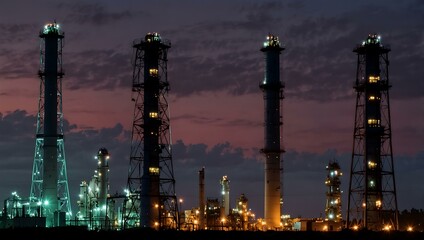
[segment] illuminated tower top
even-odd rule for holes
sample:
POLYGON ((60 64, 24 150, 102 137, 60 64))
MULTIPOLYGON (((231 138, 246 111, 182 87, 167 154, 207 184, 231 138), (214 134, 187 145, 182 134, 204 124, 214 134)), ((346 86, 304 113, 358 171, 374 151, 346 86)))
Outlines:
POLYGON ((266 41, 263 44, 263 49, 262 47, 261 51, 265 51, 269 49, 274 49, 283 50, 285 49, 280 46, 280 42, 278 37, 271 34, 270 34, 266 37, 266 41))
POLYGON ((42 31, 42 34, 52 34, 63 35, 63 33, 60 29, 60 28, 59 24, 55 23, 50 23, 45 25, 42 31))
POLYGON ((156 42, 161 42, 161 38, 159 34, 155 32, 156 33, 147 33, 145 37, 145 41, 148 43, 153 42, 151 43, 156 42))
POLYGON ((376 34, 369 34, 366 40, 362 41, 362 43, 353 50, 359 54, 374 53, 372 52, 378 51, 378 53, 386 53, 390 51, 390 47, 387 47, 382 44, 382 40, 380 35, 376 34))

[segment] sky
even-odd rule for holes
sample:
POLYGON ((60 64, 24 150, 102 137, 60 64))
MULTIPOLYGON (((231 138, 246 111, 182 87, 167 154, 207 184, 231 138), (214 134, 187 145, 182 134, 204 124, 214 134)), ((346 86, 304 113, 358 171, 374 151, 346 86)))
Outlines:
POLYGON ((172 43, 168 55, 169 100, 173 161, 177 197, 183 199, 182 208, 189 209, 198 206, 198 171, 205 166, 206 198, 220 198, 220 178, 226 175, 230 181, 230 205, 234 208, 236 199, 243 193, 249 199, 249 206, 258 217, 263 217, 264 156, 258 151, 264 146, 263 114, 263 96, 258 84, 264 77, 264 57, 260 49, 267 34, 271 33, 279 37, 285 49, 280 55, 281 80, 286 84, 284 89, 282 139, 285 152, 282 156, 283 213, 296 217, 319 217, 325 214, 326 166, 330 160, 338 160, 343 174, 341 179, 343 218, 346 211, 352 146, 356 95, 353 86, 356 75, 357 55, 351 51, 371 33, 381 34, 383 45, 391 48, 389 69, 392 134, 398 209, 424 208, 424 51, 424 1, 375 0, 371 1, 305 0, 270 1, 266 0, 142 1, 128 0, 56 1, 5 0, 0 3, 0 198, 4 200, 15 190, 22 197, 29 197, 35 144, 35 131, 40 81, 37 75, 39 69, 40 43, 39 33, 45 24, 56 21, 64 30, 63 66, 65 74, 63 80, 63 109, 65 121, 65 150, 71 202, 75 214, 80 181, 90 180, 97 166, 94 156, 100 148, 106 148, 110 154, 110 193, 122 193, 127 184, 131 133, 134 104, 131 100, 133 41, 143 37, 149 32, 157 32, 172 43))

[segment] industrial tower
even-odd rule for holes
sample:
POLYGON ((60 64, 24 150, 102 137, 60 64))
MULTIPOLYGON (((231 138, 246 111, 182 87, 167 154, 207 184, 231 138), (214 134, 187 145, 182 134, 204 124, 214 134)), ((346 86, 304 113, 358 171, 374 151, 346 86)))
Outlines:
POLYGON ((279 56, 284 48, 281 47, 278 37, 269 34, 261 49, 265 54, 265 73, 264 80, 260 83, 260 87, 264 93, 263 97, 264 101, 264 136, 265 146, 261 151, 265 156, 265 183, 264 210, 266 225, 268 229, 280 228, 281 212, 282 190, 280 182, 280 177, 282 168, 280 167, 281 155, 283 151, 281 144, 281 131, 282 119, 280 102, 283 98, 283 91, 284 85, 280 78, 280 61, 279 56))
POLYGON ((325 218, 327 221, 340 222, 342 221, 342 216, 341 191, 340 187, 341 183, 340 178, 342 175, 339 164, 336 160, 334 160, 329 162, 329 163, 326 167, 327 173, 327 177, 325 183, 327 187, 326 199, 325 214, 325 218))
MULTIPOLYGON (((199 230, 204 230, 205 228, 205 206, 206 208, 205 199, 205 169, 203 166, 201 170, 199 170, 199 230)), ((180 209, 181 211, 183 210, 181 209, 180 209)))
POLYGON ((100 221, 104 223, 101 225, 107 226, 107 214, 106 209, 108 209, 107 206, 107 200, 109 189, 109 159, 110 157, 107 149, 105 148, 100 148, 96 157, 98 161, 97 175, 98 177, 98 204, 100 216, 100 221))
POLYGON ((132 87, 134 107, 130 161, 127 185, 128 189, 124 212, 124 228, 140 226, 158 229, 173 228, 178 228, 178 209, 171 151, 171 140, 168 102, 166 98, 169 88, 167 77, 167 52, 171 45, 168 41, 162 39, 158 33, 147 33, 144 39, 135 40, 133 44, 135 51, 133 62, 133 76, 132 87))
POLYGON ((97 169, 89 182, 82 181, 80 185, 80 191, 78 203, 79 210, 76 215, 79 223, 86 226, 91 230, 98 229, 107 229, 115 227, 116 217, 114 211, 115 208, 113 199, 109 199, 109 162, 110 156, 108 150, 105 148, 100 148, 95 157, 97 161, 97 169))
POLYGON ((389 62, 388 55, 390 48, 382 45, 380 36, 371 33, 364 42, 353 50, 358 55, 356 81, 354 87, 357 93, 352 156, 349 189, 347 220, 347 228, 361 228, 378 231, 383 230, 398 230, 398 213, 395 180, 392 149, 389 92, 390 87, 388 69, 389 62))
POLYGON ((63 121, 62 100, 62 79, 64 74, 62 67, 62 51, 64 34, 60 29, 58 24, 52 23, 44 26, 39 35, 41 39, 40 48, 40 69, 38 73, 40 80, 40 93, 37 118, 35 152, 33 165, 29 212, 30 215, 41 215, 46 218, 46 226, 49 227, 61 226, 65 225, 65 219, 69 219, 72 215, 68 185, 67 176, 64 146, 63 121))
POLYGON ((222 194, 221 207, 224 209, 222 218, 223 217, 227 217, 230 213, 230 206, 229 199, 230 201, 229 193, 230 189, 229 184, 229 180, 227 176, 223 176, 220 181, 221 187, 221 196, 222 194))

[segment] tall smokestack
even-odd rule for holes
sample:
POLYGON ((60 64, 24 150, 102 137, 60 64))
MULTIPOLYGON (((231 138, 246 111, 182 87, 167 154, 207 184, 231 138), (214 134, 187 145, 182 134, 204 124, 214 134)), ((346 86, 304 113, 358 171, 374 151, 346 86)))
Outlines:
POLYGON ((204 221, 205 215, 204 217, 205 209, 205 186, 204 182, 205 176, 205 170, 203 166, 201 170, 199 170, 199 229, 201 230, 205 229, 204 222, 204 221))
POLYGON ((265 55, 266 66, 264 80, 259 84, 263 92, 264 104, 264 116, 265 120, 264 133, 265 137, 264 139, 265 145, 262 151, 266 157, 265 162, 265 179, 264 210, 266 225, 266 229, 274 229, 280 227, 280 219, 281 211, 280 202, 281 196, 280 175, 281 171, 280 164, 280 158, 283 151, 281 146, 280 127, 282 124, 282 118, 280 110, 280 102, 283 98, 283 91, 284 86, 280 79, 280 66, 279 55, 284 48, 280 47, 278 37, 269 34, 261 50, 265 55))
POLYGON ((172 147, 170 126, 169 107, 167 98, 170 85, 167 78, 167 55, 171 44, 168 40, 164 39, 157 32, 147 33, 143 39, 135 39, 133 45, 134 51, 132 89, 132 99, 134 103, 134 109, 131 142, 131 149, 128 176, 128 196, 125 200, 125 210, 123 218, 124 228, 143 227, 158 229, 179 228, 178 202, 175 192, 175 183, 172 160, 172 147))
POLYGON ((389 82, 389 57, 390 47, 382 45, 380 34, 369 34, 366 40, 352 51, 357 54, 357 70, 355 86, 356 96, 356 104, 352 155, 350 176, 347 221, 347 228, 362 228, 374 231, 384 230, 398 230, 398 213, 392 144, 392 138, 389 97, 389 90, 392 86, 389 82))

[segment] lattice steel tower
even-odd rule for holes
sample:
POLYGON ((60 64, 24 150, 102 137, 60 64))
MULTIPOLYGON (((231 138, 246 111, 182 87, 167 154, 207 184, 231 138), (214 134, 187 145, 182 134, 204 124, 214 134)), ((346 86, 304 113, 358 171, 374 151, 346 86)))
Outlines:
POLYGON ((46 24, 40 34, 41 41, 40 46, 40 69, 38 73, 40 80, 40 94, 38 106, 36 133, 36 140, 32 176, 29 211, 31 216, 40 214, 46 217, 46 223, 47 227, 64 226, 64 217, 69 219, 72 215, 68 185, 64 145, 62 100, 62 79, 64 74, 62 67, 62 53, 64 34, 60 29, 58 23, 46 24))
POLYGON ((168 103, 166 97, 169 90, 169 84, 167 78, 167 52, 171 45, 168 41, 162 39, 158 33, 148 33, 144 39, 134 41, 135 54, 133 58, 133 78, 132 87, 134 106, 130 163, 127 185, 128 189, 124 213, 124 228, 134 227, 138 226, 159 229, 178 227, 178 209, 171 151, 171 144, 170 124, 168 103))
POLYGON ((280 102, 283 98, 283 90, 284 86, 280 78, 280 54, 283 49, 280 45, 278 37, 269 34, 260 51, 264 52, 266 64, 264 78, 259 85, 263 92, 264 106, 264 148, 260 150, 265 156, 265 167, 264 216, 267 229, 271 229, 280 228, 281 216, 282 190, 282 185, 280 181, 282 167, 280 163, 283 150, 281 144, 281 127, 282 123, 281 106, 280 102))
POLYGON ((355 118, 353 147, 351 164, 347 219, 347 228, 357 227, 377 231, 385 229, 398 229, 398 213, 395 180, 392 149, 389 92, 390 87, 388 69, 389 62, 388 55, 390 48, 382 45, 380 36, 371 33, 364 42, 353 50, 357 55, 357 71, 356 82, 354 87, 357 93, 355 118))

